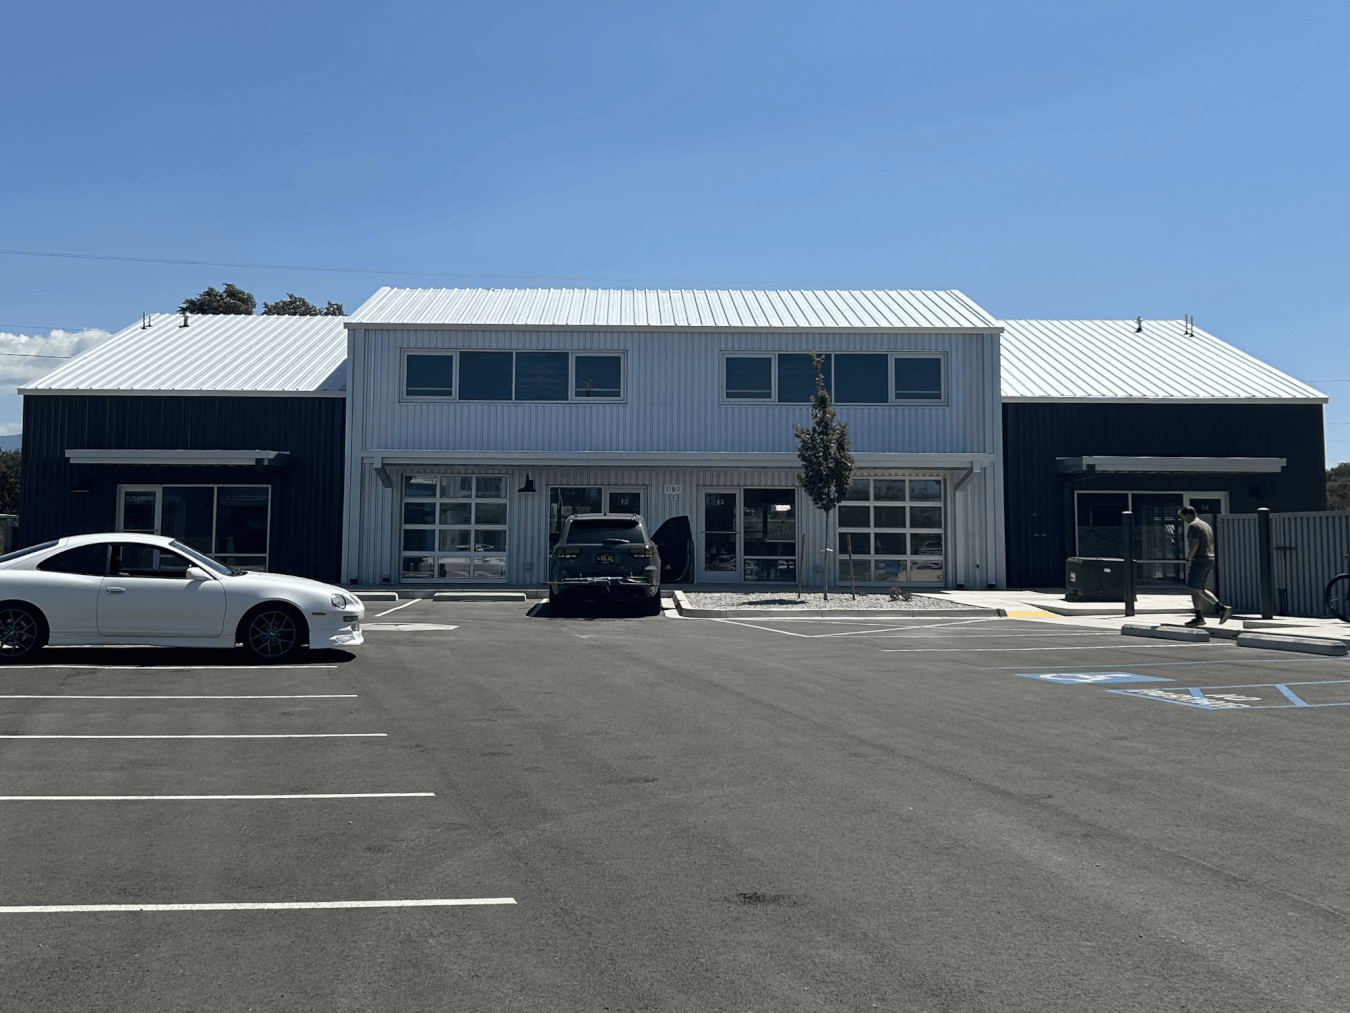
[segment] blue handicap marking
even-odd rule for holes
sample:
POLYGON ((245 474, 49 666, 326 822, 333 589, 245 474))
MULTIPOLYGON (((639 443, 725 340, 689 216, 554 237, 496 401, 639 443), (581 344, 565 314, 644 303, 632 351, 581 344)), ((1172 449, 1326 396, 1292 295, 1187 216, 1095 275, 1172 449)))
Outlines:
POLYGON ((1017 673, 1023 677, 1061 684, 1100 684, 1146 682, 1167 682, 1171 680, 1159 677, 1123 672, 1058 672, 1054 673, 1017 673))
POLYGON ((1109 692, 1211 711, 1224 710, 1307 708, 1350 706, 1350 680, 1327 680, 1306 682, 1258 684, 1210 687, 1129 689, 1109 690, 1109 692))

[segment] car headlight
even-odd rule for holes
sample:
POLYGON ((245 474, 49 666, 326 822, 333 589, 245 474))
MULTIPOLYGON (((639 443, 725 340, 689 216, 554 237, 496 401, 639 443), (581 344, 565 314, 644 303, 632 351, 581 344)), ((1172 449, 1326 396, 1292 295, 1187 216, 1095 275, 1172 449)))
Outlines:
MULTIPOLYGON (((336 608, 345 608, 348 604, 348 598, 342 594, 335 593, 330 596, 330 603, 336 608)), ((351 604, 355 604, 354 600, 351 604)))

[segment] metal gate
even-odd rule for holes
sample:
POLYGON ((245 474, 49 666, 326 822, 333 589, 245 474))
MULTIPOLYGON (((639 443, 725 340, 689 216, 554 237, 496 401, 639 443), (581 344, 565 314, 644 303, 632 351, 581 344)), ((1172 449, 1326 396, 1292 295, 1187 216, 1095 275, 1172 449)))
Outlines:
MULTIPOLYGON (((1335 575, 1350 570, 1350 511, 1271 514, 1272 571, 1274 596, 1273 604, 1276 615, 1319 617, 1327 616, 1324 593, 1327 582, 1335 575)), ((1260 610, 1258 538, 1258 517, 1254 514, 1228 514, 1217 517, 1216 548, 1220 598, 1244 613, 1260 610)))

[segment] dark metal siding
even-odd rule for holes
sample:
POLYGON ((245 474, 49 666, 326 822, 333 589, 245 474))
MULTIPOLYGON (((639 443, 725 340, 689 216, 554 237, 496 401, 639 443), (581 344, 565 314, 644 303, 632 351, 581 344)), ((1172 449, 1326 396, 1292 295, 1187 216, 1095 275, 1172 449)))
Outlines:
POLYGON ((1074 552, 1073 490, 1099 489, 1228 491, 1230 513, 1248 513, 1263 505, 1280 512, 1325 510, 1325 462, 1322 409, 1321 405, 1107 404, 1012 403, 1003 405, 1008 586, 1013 587, 1062 587, 1065 561, 1074 552), (1093 455, 1285 457, 1288 462, 1282 473, 1269 475, 1208 474, 1065 476, 1057 470, 1056 458, 1093 455))
POLYGON ((271 569, 338 583, 340 561, 345 401, 341 398, 26 395, 24 399, 23 447, 20 534, 25 545, 69 534, 113 530, 116 519, 116 489, 119 484, 269 483, 272 488, 271 569), (66 449, 104 449, 273 450, 290 452, 285 467, 261 469, 233 467, 73 466, 65 458, 66 449))

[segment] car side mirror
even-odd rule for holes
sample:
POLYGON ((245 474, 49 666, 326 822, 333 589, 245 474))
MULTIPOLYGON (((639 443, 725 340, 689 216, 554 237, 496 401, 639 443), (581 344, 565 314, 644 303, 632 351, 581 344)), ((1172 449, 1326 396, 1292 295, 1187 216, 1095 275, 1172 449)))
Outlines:
POLYGON ((200 567, 194 565, 187 567, 185 573, 186 577, 189 581, 200 582, 211 580, 211 576, 205 570, 200 567))

